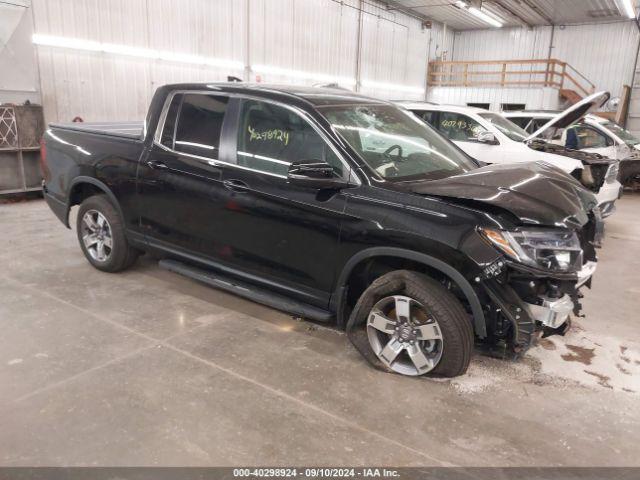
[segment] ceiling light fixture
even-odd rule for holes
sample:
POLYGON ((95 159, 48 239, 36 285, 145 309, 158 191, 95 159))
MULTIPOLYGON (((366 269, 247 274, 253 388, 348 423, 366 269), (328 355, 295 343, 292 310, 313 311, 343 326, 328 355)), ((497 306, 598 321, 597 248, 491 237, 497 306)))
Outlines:
POLYGON ((468 11, 468 12, 492 26, 499 28, 503 27, 503 22, 499 20, 495 14, 491 15, 477 8, 471 6, 466 2, 462 0, 458 0, 454 5, 461 9, 468 11))
POLYGON ((633 0, 620 0, 620 3, 622 3, 623 9, 628 17, 631 19, 635 19, 636 17, 633 2, 633 0))
POLYGON ((33 34, 32 39, 33 43, 38 45, 104 53, 142 58, 156 60, 160 60, 198 65, 207 65, 239 70, 245 69, 243 62, 231 60, 195 55, 183 54, 174 52, 107 43, 103 43, 87 40, 38 34, 33 34))

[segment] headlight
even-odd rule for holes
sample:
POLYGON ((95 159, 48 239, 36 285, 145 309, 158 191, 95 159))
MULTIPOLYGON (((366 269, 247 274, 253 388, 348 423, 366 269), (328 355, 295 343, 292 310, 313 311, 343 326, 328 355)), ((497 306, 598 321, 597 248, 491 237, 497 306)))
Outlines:
POLYGON ((489 242, 515 261, 534 267, 563 272, 578 270, 582 267, 582 250, 577 235, 573 232, 551 229, 537 229, 513 231, 509 231, 481 228, 480 232, 489 242))

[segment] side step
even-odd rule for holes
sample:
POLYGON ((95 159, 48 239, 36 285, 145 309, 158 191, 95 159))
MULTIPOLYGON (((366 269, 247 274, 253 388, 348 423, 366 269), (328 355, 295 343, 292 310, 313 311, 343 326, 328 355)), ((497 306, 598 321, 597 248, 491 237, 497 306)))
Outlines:
POLYGON ((178 261, 165 259, 159 261, 159 267, 183 275, 211 286, 237 295, 282 311, 306 318, 322 322, 330 322, 335 316, 330 312, 311 305, 300 302, 262 288, 227 277, 220 274, 182 263, 178 261))

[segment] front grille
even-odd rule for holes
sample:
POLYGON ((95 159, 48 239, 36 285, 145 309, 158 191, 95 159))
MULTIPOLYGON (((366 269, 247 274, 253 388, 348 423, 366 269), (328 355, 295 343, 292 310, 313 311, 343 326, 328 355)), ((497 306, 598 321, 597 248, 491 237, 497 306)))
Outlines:
POLYGON ((619 162, 615 162, 610 165, 605 178, 605 182, 608 183, 613 183, 617 181, 617 179, 619 171, 619 162))

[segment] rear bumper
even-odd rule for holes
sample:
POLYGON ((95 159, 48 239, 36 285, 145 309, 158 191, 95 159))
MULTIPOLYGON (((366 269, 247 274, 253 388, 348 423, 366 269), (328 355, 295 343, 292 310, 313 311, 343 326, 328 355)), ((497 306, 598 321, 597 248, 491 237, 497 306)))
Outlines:
POLYGON ((612 214, 615 210, 615 202, 620 196, 622 189, 622 185, 617 181, 610 183, 606 183, 601 187, 596 196, 603 218, 612 214))

